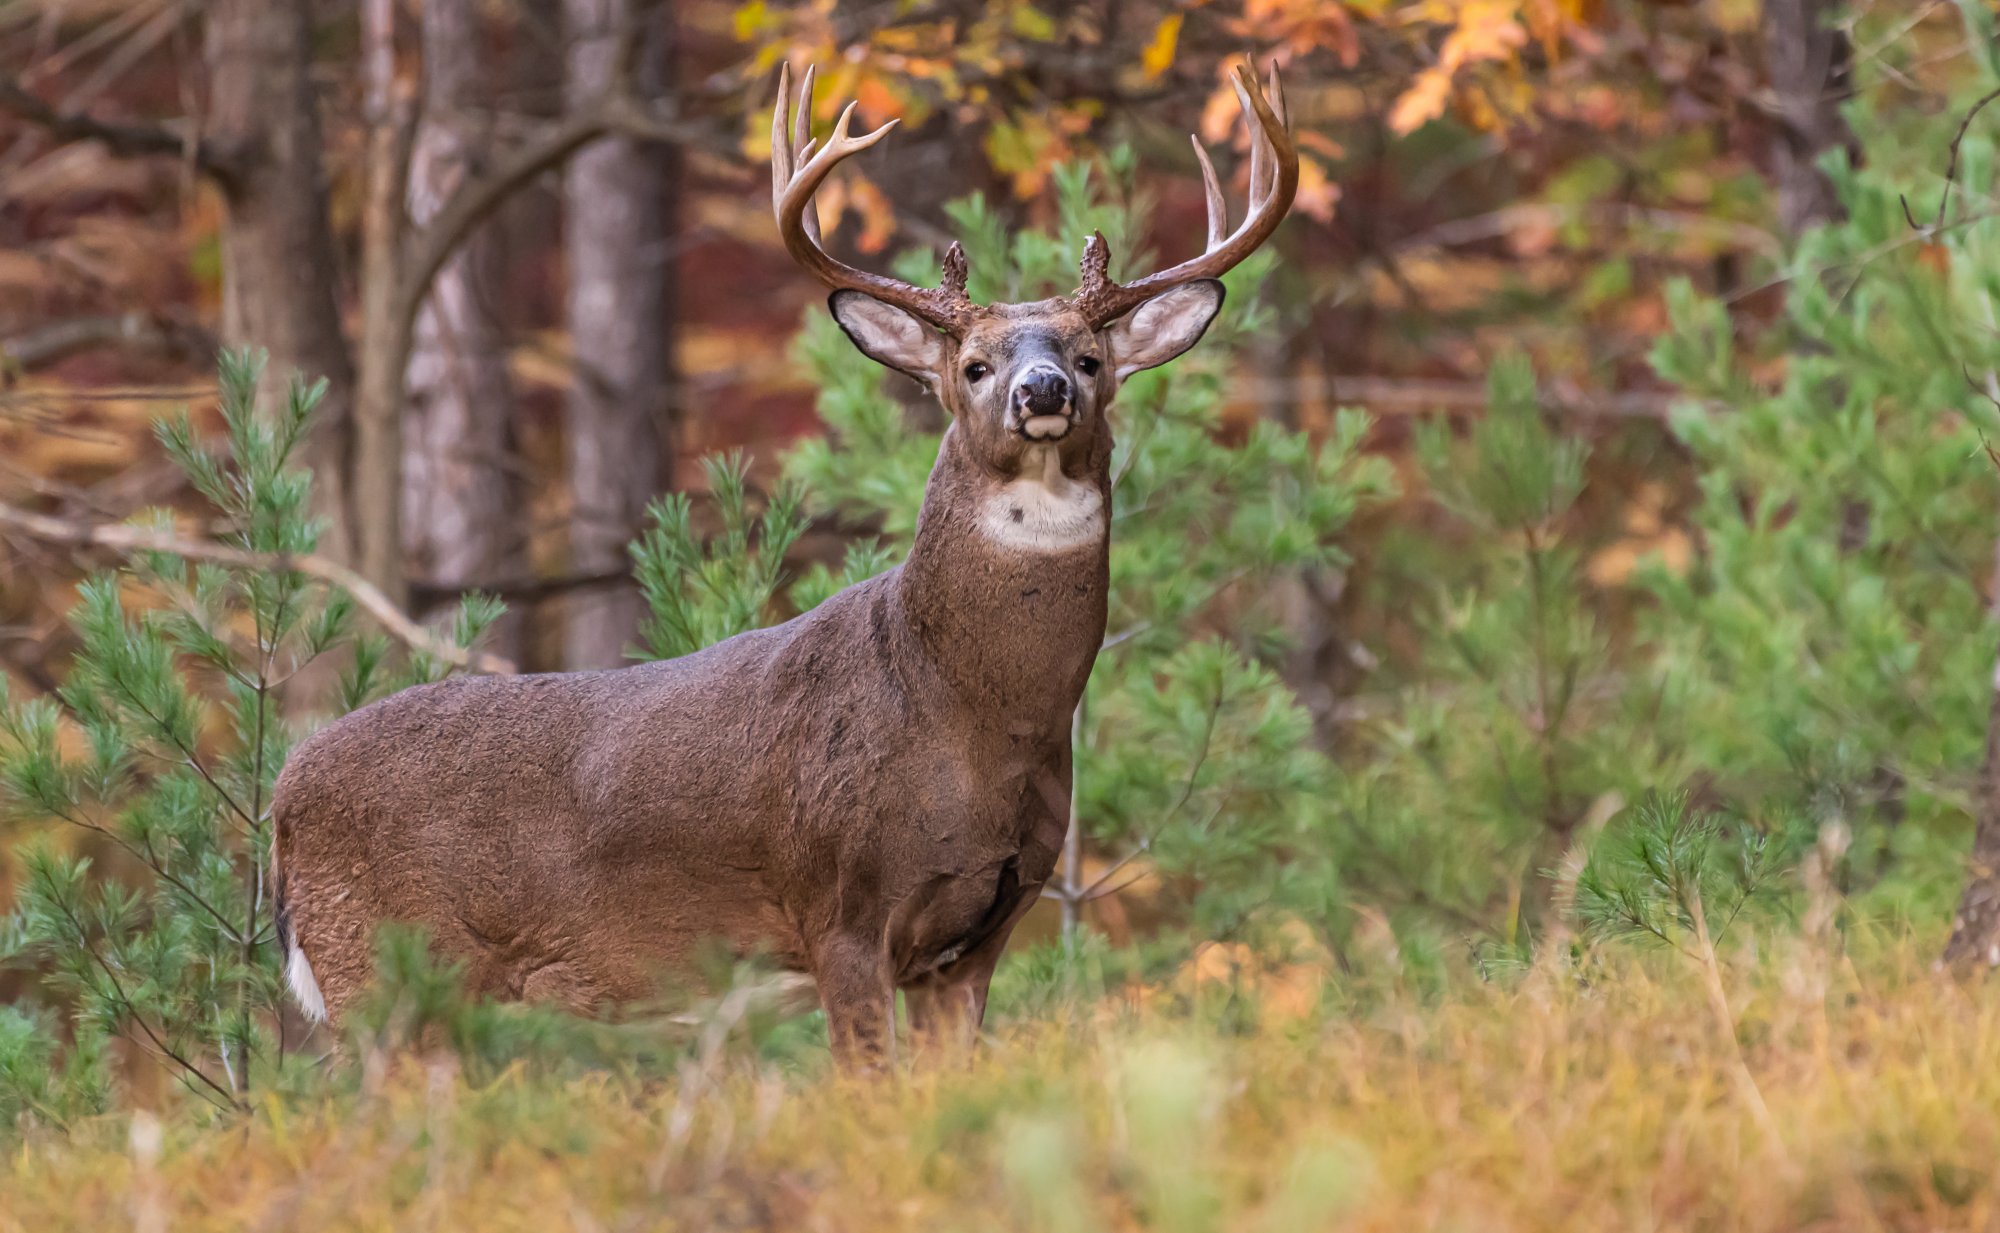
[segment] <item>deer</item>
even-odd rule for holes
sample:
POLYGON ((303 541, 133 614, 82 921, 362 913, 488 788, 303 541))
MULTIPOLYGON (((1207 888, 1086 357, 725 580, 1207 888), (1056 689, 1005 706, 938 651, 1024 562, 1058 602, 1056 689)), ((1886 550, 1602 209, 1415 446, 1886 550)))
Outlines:
POLYGON ((849 267, 823 246, 813 196, 837 165, 880 141, 895 124, 850 137, 851 102, 822 144, 811 138, 813 69, 794 98, 788 66, 779 72, 771 158, 774 216, 790 258, 830 288, 829 311, 862 354, 921 383, 950 415, 906 560, 784 623, 743 633, 681 658, 592 672, 456 677, 408 689, 351 712, 300 742, 275 785, 273 875, 278 931, 289 988, 304 1011, 337 1027, 371 980, 374 933, 387 921, 422 926, 434 949, 462 963, 469 992, 599 1015, 644 999, 704 946, 767 957, 815 986, 837 1065, 870 1070, 896 1058, 899 991, 914 1053, 976 1043, 996 962, 1057 864, 1070 821, 1071 719, 1106 633, 1114 395, 1129 376, 1174 360, 1200 340, 1225 301, 1220 277, 1273 235, 1295 196, 1299 169, 1276 65, 1265 82, 1245 63, 1233 77, 1251 145, 1247 216, 1234 230, 1210 157, 1195 138, 1208 206, 1203 254, 1127 283, 1114 282, 1102 232, 1086 241, 1073 294, 1034 302, 974 304, 962 247, 950 245, 935 289, 849 267))

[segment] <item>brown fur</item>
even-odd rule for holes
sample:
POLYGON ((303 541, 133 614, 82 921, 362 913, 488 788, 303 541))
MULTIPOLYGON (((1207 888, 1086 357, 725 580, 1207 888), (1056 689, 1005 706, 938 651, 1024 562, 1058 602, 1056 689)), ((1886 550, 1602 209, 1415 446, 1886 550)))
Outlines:
POLYGON ((705 939, 768 953, 816 978, 836 1049, 845 1058, 876 1058, 893 1039, 893 991, 904 988, 918 1033, 967 1040, 981 1021, 988 978, 1009 934, 1053 870, 1068 822, 1069 722, 1106 629, 1111 434, 1104 415, 1122 368, 1162 362, 1192 343, 1221 299, 1218 285, 1187 298, 1171 338, 1091 329, 1065 301, 985 309, 960 340, 925 331, 887 349, 855 312, 898 311, 835 296, 834 308, 869 353, 925 379, 952 413, 907 562, 778 627, 750 632, 681 659, 604 672, 459 679, 411 689, 340 719, 299 746, 278 782, 275 810, 280 904, 336 1023, 370 978, 373 932, 386 920, 427 925, 437 947, 468 962, 472 989, 504 998, 550 1000, 584 1013, 646 995, 705 939), (1004 484, 1048 474, 1052 455, 1065 483, 1093 487, 1104 511, 1088 543, 1033 552, 993 540, 979 520, 1004 484), (1020 369, 1055 364, 1073 384, 1066 435, 1052 442, 1026 440, 1009 392, 1020 369), (977 382, 966 371, 975 358, 993 371, 977 382))

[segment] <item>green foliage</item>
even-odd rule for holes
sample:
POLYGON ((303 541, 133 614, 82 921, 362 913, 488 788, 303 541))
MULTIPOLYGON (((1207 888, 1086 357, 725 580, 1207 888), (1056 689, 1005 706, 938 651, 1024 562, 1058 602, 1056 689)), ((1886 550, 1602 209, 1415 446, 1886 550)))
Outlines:
POLYGON ((648 511, 651 525, 632 548, 637 577, 650 612, 641 629, 642 647, 634 656, 657 659, 681 656, 761 624, 779 586, 784 555, 806 525, 799 508, 799 493, 793 485, 780 485, 753 526, 746 487, 747 464, 740 454, 702 460, 720 531, 706 543, 693 527, 693 506, 685 493, 675 493, 654 502, 648 511))
MULTIPOLYGON (((12 911, 0 936, 0 959, 39 970, 42 1013, 24 1008, 0 1024, 0 1115, 25 1111, 57 1121, 101 1104, 110 1087, 102 1055, 113 1037, 149 1055, 190 1090, 222 1106, 238 1106, 281 1062, 276 1030, 282 994, 268 876, 272 788, 294 736, 289 703, 293 679, 322 656, 352 651, 340 697, 347 706, 443 670, 420 658, 391 674, 380 642, 353 634, 351 599, 319 588, 282 561, 314 551, 319 529, 308 511, 308 476, 288 464, 325 386, 293 382, 281 407, 261 413, 255 402, 262 358, 228 352, 219 365, 226 451, 210 454, 185 414, 160 426, 160 442, 225 524, 221 562, 191 560, 166 552, 136 553, 124 570, 85 581, 70 620, 80 648, 57 697, 0 705, 0 801, 32 835, 20 848, 12 911), (57 1014, 69 1020, 70 1042, 59 1049, 53 1025, 57 1014)), ((474 600, 461 610, 453 634, 469 641, 497 614, 492 601, 474 600)), ((141 520, 149 530, 173 530, 164 512, 141 520)))
POLYGON ((1443 418, 1418 427, 1415 445, 1429 494, 1454 518, 1446 533, 1463 537, 1445 560, 1425 560, 1422 575, 1396 580, 1434 593, 1433 604, 1419 615, 1423 650, 1366 759, 1348 783, 1341 823, 1328 842, 1339 846, 1353 877, 1395 908, 1428 922, 1495 930, 1507 941, 1522 941, 1542 925, 1555 885, 1543 872, 1559 864, 1642 772, 1646 730, 1616 672, 1612 645, 1578 563, 1582 548, 1573 509, 1584 488, 1588 449, 1582 441, 1553 432, 1539 405, 1534 372, 1523 358, 1509 355, 1490 369, 1487 412, 1459 433, 1443 418))
POLYGON ((1807 234, 1797 248, 1784 319, 1761 349, 1734 339, 1723 305, 1681 289, 1671 298, 1672 330, 1654 349, 1655 366, 1687 394, 1675 427, 1700 466, 1702 502, 1694 515, 1706 548, 1693 571, 1652 575, 1661 618, 1647 633, 1657 648, 1655 687, 1677 719, 1677 762, 1708 775, 1739 809, 1781 808, 1852 829, 1856 842, 1840 875, 1847 891, 1877 893, 1883 908, 1943 917, 1959 883, 1971 778, 1980 758, 1997 640, 1988 602, 2000 476, 1988 443, 2000 438, 2000 220, 1992 216, 1995 144, 1977 127, 1964 138, 1953 212, 1940 229, 1912 232, 1902 200, 1928 222, 1941 195, 1942 156, 1970 96, 1926 116, 1856 109, 1866 147, 1859 167, 1832 167, 1849 219, 1807 234), (1781 380, 1760 377, 1763 348, 1789 349, 1781 380))
POLYGON ((1574 904, 1577 915, 1598 938, 1639 937, 1682 949, 1718 945, 1745 906, 1772 886, 1782 867, 1783 843, 1747 827, 1727 829, 1716 816, 1693 808, 1684 794, 1650 794, 1606 830, 1578 879, 1574 904))
POLYGON ((59 1050, 60 1028, 47 1017, 13 1006, 0 1007, 0 1126, 15 1127, 31 1119, 59 1125, 108 1107, 113 1094, 107 1035, 90 1025, 79 1025, 68 1047, 59 1050))

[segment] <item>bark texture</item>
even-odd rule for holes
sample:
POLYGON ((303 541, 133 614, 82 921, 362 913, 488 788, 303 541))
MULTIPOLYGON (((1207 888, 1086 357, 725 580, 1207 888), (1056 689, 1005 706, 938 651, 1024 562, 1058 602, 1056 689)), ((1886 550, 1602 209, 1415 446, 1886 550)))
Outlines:
MULTIPOLYGON (((477 588, 517 574, 524 538, 519 495, 511 467, 513 398, 496 298, 504 260, 501 230, 490 221, 477 227, 437 275, 416 321, 403 398, 402 541, 405 571, 433 592, 477 588)), ((477 173, 480 151, 492 145, 484 123, 481 28, 474 0, 425 0, 422 18, 424 105, 410 164, 407 210, 415 227, 426 226, 464 178, 477 173)), ((493 650, 518 658, 519 621, 509 620, 491 634, 493 650)))
POLYGON ((1844 218, 1844 211, 1828 179, 1816 163, 1825 152, 1838 148, 1857 151, 1855 138, 1839 108, 1848 91, 1850 44, 1844 31, 1832 24, 1839 7, 1827 0, 1764 0, 1763 18, 1766 64, 1774 96, 1778 129, 1773 155, 1773 174, 1778 189, 1780 222, 1791 236, 1812 225, 1844 218))
MULTIPOLYGON (((576 361, 566 429, 567 475, 571 495, 570 569, 579 575, 621 570, 648 503, 670 475, 670 427, 673 403, 675 278, 673 184, 678 172, 673 148, 615 136, 580 152, 569 164, 565 178, 565 244, 568 269, 567 317, 576 361)), ((634 86, 641 98, 659 97, 669 74, 668 14, 641 0, 564 0, 569 44, 565 87, 573 106, 584 107, 601 92, 612 71, 618 31, 645 22, 634 86)), ((643 603, 634 585, 622 582, 579 589, 571 596, 565 618, 565 663, 574 669, 616 666, 635 637, 643 603)))
POLYGON ((222 332, 227 343, 267 348, 271 357, 271 380, 281 381, 294 371, 330 383, 308 453, 323 514, 330 524, 321 548, 338 560, 352 559, 356 537, 351 483, 353 366, 335 298, 335 252, 326 210, 323 142, 311 77, 310 4, 305 0, 216 0, 208 6, 206 53, 211 83, 209 133, 217 146, 231 152, 231 171, 221 181, 228 216, 222 239, 225 289, 222 332))

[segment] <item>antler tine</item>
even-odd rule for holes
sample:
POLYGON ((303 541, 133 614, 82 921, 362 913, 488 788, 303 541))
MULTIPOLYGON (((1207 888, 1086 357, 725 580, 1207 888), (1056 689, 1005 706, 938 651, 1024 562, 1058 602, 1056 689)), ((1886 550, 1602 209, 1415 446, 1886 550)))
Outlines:
POLYGON ((946 332, 961 332, 974 308, 965 293, 963 252, 948 257, 945 286, 930 290, 847 266, 824 252, 813 197, 837 164, 880 141, 897 123, 895 119, 857 138, 848 132, 857 105, 851 102, 843 110, 823 143, 809 136, 816 70, 807 68, 795 104, 788 65, 781 65, 772 131, 773 206, 781 237, 795 261, 835 290, 855 290, 904 309, 946 332))
POLYGON ((1251 124, 1251 164, 1249 178, 1249 210, 1240 226, 1226 234, 1227 210, 1211 163, 1198 138, 1193 143, 1203 175, 1209 218, 1207 245, 1203 255, 1124 285, 1113 282, 1103 273, 1108 261, 1099 236, 1086 248, 1080 285, 1070 299, 1095 328, 1111 322, 1156 295, 1189 281, 1220 276, 1247 257, 1278 228, 1296 193, 1299 171, 1296 147, 1291 136, 1277 65, 1270 66, 1269 91, 1248 62, 1239 66, 1232 79, 1246 123, 1251 124))
POLYGON ((803 76, 793 121, 792 143, 794 150, 803 150, 810 141, 810 122, 813 106, 816 77, 816 65, 809 64, 803 76))
MULTIPOLYGON (((802 78, 792 126, 792 141, 795 165, 802 165, 810 160, 817 147, 816 140, 811 137, 810 128, 816 79, 816 65, 809 64, 802 78)), ((816 244, 822 243, 819 215, 816 206, 810 204, 801 217, 808 237, 816 244)))
MULTIPOLYGON (((1248 133, 1251 159, 1248 180, 1249 213, 1254 214, 1265 198, 1265 183, 1270 162, 1275 161, 1267 155, 1268 139, 1252 124, 1248 133)), ((1250 98, 1250 90, 1256 88, 1257 80, 1252 69, 1245 64, 1238 66, 1230 81, 1238 99, 1241 113, 1247 119, 1255 115, 1255 110, 1250 98)))
MULTIPOLYGON (((818 208, 816 202, 809 202, 801 217, 801 223, 808 237, 816 244, 822 244, 822 240, 818 208)), ((818 149, 817 139, 809 138, 799 148, 794 160, 801 166, 809 162, 818 149)))
POLYGON ((775 209, 794 173, 793 148, 787 134, 787 120, 791 107, 790 73, 788 63, 781 62, 772 125, 772 169, 773 203, 775 209))
MULTIPOLYGON (((1290 127, 1289 116, 1277 63, 1274 59, 1270 64, 1264 90, 1265 99, 1279 126, 1289 135, 1290 127)), ((1266 142, 1273 157, 1268 161, 1271 181, 1266 187, 1266 195, 1276 187, 1277 161, 1275 147, 1270 147, 1270 134, 1262 130, 1260 125, 1256 137, 1266 142)))
POLYGON ((1206 249, 1213 249, 1222 243, 1227 233, 1227 208, 1224 196, 1211 161, 1198 136, 1191 133, 1190 137, 1203 177, 1207 211, 1207 230, 1206 249))

